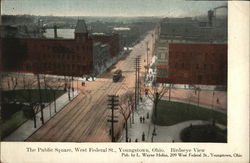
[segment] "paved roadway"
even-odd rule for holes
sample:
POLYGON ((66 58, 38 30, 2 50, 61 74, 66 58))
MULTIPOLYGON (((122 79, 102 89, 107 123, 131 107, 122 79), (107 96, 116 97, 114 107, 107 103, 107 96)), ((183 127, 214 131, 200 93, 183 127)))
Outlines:
MULTIPOLYGON (((113 66, 113 69, 109 72, 104 73, 102 77, 97 79, 95 82, 87 82, 85 87, 80 86, 80 83, 74 82, 74 88, 78 87, 81 91, 80 95, 76 98, 55 116, 26 140, 27 141, 61 142, 108 142, 112 140, 109 134, 110 125, 107 121, 109 115, 111 111, 107 107, 107 95, 114 94, 121 95, 128 91, 133 90, 135 77, 134 68, 134 59, 137 55, 141 55, 141 64, 145 64, 144 59, 146 59, 146 42, 149 41, 149 47, 152 47, 152 36, 150 32, 145 38, 145 39, 133 47, 133 51, 125 58, 121 60, 113 66), (119 82, 116 83, 112 82, 112 73, 117 69, 122 69, 124 78, 119 82)), ((118 117, 119 122, 115 124, 116 128, 115 129, 117 137, 121 134, 124 120, 117 110, 116 114, 118 117)), ((152 53, 152 48, 150 48, 149 54, 152 53)), ((142 70, 144 71, 144 67, 142 70)))

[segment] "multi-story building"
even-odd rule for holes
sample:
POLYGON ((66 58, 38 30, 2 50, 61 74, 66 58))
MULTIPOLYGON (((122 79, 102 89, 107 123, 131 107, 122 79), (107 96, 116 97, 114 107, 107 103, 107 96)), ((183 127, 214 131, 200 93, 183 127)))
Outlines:
MULTIPOLYGON (((51 74, 80 76, 85 75, 89 75, 94 73, 94 56, 93 52, 94 42, 100 42, 103 44, 108 44, 110 47, 110 56, 113 57, 119 53, 119 38, 117 35, 107 36, 99 36, 101 37, 90 36, 87 30, 87 27, 84 20, 78 20, 75 30, 74 35, 74 39, 68 39, 58 38, 55 30, 55 38, 51 39, 39 38, 6 38, 2 40, 0 44, 3 56, 2 59, 3 66, 3 70, 8 71, 16 71, 23 72, 40 73, 51 74)), ((104 48, 106 56, 107 48, 104 48)))
POLYGON ((160 38, 170 40, 172 43, 176 40, 185 41, 200 41, 209 42, 207 41, 214 42, 226 42, 227 38, 227 19, 225 18, 217 18, 213 20, 214 22, 212 26, 206 21, 196 19, 187 17, 188 18, 166 18, 162 20, 160 27, 160 38))
POLYGON ((96 42, 101 42, 103 44, 107 44, 111 47, 113 48, 110 49, 110 53, 111 57, 113 57, 117 55, 120 51, 119 36, 118 34, 114 34, 108 35, 106 34, 102 35, 98 34, 96 35, 92 35, 93 41, 96 42))
POLYGON ((99 42, 95 42, 93 46, 93 57, 94 73, 93 71, 94 76, 96 76, 103 73, 106 69, 112 65, 112 58, 110 54, 110 45, 106 44, 103 44, 99 42))
POLYGON ((165 47, 157 54, 158 59, 157 66, 157 82, 160 83, 183 84, 190 84, 213 85, 227 85, 227 44, 215 44, 193 43, 169 43, 171 44, 166 43, 161 43, 161 47, 165 47))

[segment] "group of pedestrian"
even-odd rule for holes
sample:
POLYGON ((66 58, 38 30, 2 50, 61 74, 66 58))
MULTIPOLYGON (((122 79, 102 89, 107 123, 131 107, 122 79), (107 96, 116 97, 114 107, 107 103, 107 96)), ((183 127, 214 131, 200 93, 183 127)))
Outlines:
POLYGON ((144 116, 140 116, 140 123, 144 123, 145 121, 145 120, 144 116))
POLYGON ((153 76, 148 76, 146 80, 148 82, 153 81, 153 76))

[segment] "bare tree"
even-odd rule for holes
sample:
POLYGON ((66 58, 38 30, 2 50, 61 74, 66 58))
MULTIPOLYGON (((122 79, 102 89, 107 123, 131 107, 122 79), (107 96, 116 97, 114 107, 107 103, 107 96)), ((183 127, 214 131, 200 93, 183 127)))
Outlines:
POLYGON ((121 96, 119 101, 121 101, 124 103, 119 104, 119 111, 123 117, 125 121, 126 139, 126 142, 128 142, 128 119, 129 119, 132 112, 133 112, 134 98, 133 100, 134 95, 133 92, 127 92, 127 93, 122 96, 121 96))
POLYGON ((36 83, 36 79, 35 78, 31 78, 27 80, 27 79, 24 74, 22 79, 23 85, 23 87, 25 91, 23 91, 23 93, 21 95, 24 100, 24 103, 28 103, 29 111, 31 111, 33 120, 34 122, 34 128, 36 128, 36 114, 39 110, 38 107, 34 107, 38 105, 38 103, 32 100, 32 92, 31 90, 35 87, 36 83))
POLYGON ((18 79, 20 75, 20 73, 18 73, 14 75, 10 74, 6 74, 7 83, 8 87, 8 90, 14 91, 12 92, 12 96, 10 98, 9 96, 10 100, 15 100, 16 96, 16 91, 15 91, 18 85, 18 81, 19 83, 18 79))
POLYGON ((57 112, 56 108, 57 110, 56 101, 56 92, 61 89, 63 89, 65 84, 63 80, 62 79, 58 79, 46 78, 45 83, 47 88, 48 87, 53 93, 54 109, 55 114, 57 112))
POLYGON ((159 102, 162 98, 168 91, 169 88, 167 88, 166 84, 161 84, 161 86, 157 86, 160 84, 156 85, 158 84, 154 84, 151 88, 152 89, 148 89, 148 97, 152 102, 153 100, 154 105, 153 109, 153 113, 155 120, 157 117, 157 107, 159 102))

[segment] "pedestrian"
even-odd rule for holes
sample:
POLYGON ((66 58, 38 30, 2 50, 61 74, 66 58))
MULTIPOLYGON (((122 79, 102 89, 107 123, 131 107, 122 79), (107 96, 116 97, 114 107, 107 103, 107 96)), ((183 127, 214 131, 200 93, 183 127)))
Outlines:
POLYGON ((142 102, 142 97, 140 97, 140 101, 142 102))
POLYGON ((145 133, 143 131, 142 136, 142 141, 145 141, 145 133))
POLYGON ((172 142, 174 143, 175 142, 173 138, 172 142))
POLYGON ((140 123, 142 123, 142 117, 140 115, 140 123))
POLYGON ((131 142, 131 138, 129 138, 129 142, 131 142))
POLYGON ((219 105, 219 98, 217 98, 217 102, 219 105))
POLYGON ((148 120, 149 118, 149 112, 147 112, 147 116, 146 116, 148 120))
POLYGON ((138 139, 136 137, 135 142, 138 142, 138 139))
POLYGON ((145 120, 144 116, 143 115, 142 120, 143 124, 145 120))

